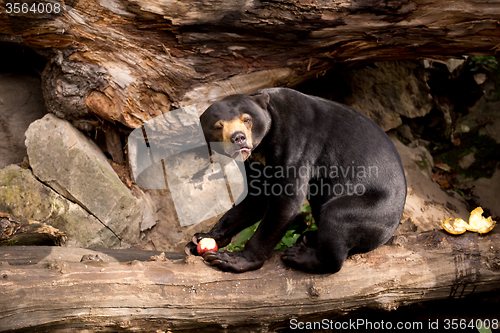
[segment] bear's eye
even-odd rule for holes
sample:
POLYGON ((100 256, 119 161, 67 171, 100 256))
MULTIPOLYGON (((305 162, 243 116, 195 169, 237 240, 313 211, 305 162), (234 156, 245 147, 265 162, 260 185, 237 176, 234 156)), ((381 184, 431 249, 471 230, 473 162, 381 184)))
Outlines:
POLYGON ((222 124, 218 124, 214 126, 215 130, 219 131, 223 129, 223 125, 222 124))
POLYGON ((245 118, 244 120, 243 118, 243 123, 248 124, 251 122, 251 118, 245 118))

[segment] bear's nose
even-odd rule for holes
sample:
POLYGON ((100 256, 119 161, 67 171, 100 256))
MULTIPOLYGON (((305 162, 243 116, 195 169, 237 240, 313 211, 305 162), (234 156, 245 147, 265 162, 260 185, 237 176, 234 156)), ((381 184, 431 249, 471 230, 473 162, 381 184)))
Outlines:
POLYGON ((241 132, 235 132, 231 137, 231 142, 236 144, 241 145, 245 143, 246 141, 246 136, 241 132))

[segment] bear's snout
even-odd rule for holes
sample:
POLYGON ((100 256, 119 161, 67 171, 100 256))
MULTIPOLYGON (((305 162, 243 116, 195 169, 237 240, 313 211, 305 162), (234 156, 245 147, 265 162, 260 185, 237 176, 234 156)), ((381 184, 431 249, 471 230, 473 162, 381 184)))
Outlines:
POLYGON ((243 132, 239 131, 234 133, 233 133, 230 138, 231 142, 240 146, 244 145, 245 144, 247 140, 245 135, 243 132))

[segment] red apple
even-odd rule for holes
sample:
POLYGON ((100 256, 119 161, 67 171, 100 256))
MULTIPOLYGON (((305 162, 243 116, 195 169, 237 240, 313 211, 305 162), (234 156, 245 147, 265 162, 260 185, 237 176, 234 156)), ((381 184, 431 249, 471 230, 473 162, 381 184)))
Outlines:
POLYGON ((199 255, 201 255, 206 252, 209 251, 217 251, 218 249, 216 241, 212 238, 202 238, 198 243, 197 247, 197 251, 199 255))

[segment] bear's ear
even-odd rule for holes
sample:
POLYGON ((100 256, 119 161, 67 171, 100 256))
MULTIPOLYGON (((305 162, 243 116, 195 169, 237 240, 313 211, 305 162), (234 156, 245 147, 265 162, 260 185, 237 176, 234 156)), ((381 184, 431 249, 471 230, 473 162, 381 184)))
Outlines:
POLYGON ((270 97, 268 93, 262 93, 262 94, 251 96, 254 101, 260 106, 264 109, 267 109, 268 104, 270 99, 270 97))

